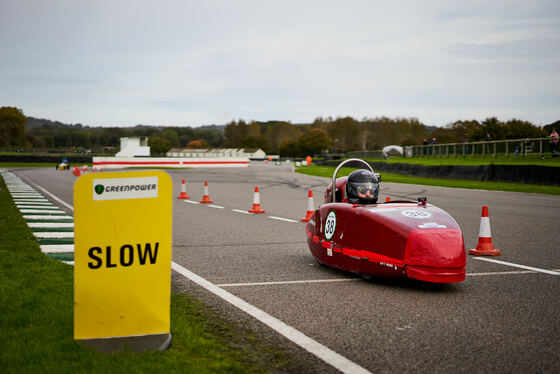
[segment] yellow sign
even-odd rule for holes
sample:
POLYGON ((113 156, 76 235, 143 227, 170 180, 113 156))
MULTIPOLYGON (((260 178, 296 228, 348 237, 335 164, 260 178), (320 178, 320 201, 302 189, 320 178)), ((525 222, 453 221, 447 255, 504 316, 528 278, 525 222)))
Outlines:
POLYGON ((136 171, 134 172, 98 173, 85 174, 76 180, 74 187, 75 259, 74 282, 74 339, 88 339, 170 333, 170 295, 172 220, 172 181, 168 174, 162 171, 136 171))

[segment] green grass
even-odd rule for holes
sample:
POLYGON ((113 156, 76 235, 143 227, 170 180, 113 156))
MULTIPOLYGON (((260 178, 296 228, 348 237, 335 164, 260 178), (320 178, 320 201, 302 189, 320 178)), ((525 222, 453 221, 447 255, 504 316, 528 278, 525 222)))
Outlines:
POLYGON ((50 167, 54 169, 59 163, 48 162, 44 163, 40 162, 0 162, 0 168, 10 168, 31 167, 50 167))
POLYGON ((255 373, 275 371, 293 371, 294 363, 285 357, 283 353, 240 328, 231 325, 199 302, 185 294, 173 293, 171 299, 171 331, 173 339, 171 348, 164 352, 133 353, 129 351, 104 355, 73 340, 73 268, 42 254, 32 234, 14 204, 0 177, 0 366, 3 373, 220 373, 255 373))
POLYGON ((560 157, 552 157, 548 156, 543 159, 536 155, 535 156, 531 155, 526 157, 517 156, 505 157, 497 157, 495 158, 491 156, 483 157, 444 157, 415 157, 411 158, 401 157, 391 157, 387 160, 372 159, 367 161, 377 162, 398 163, 417 164, 427 166, 454 165, 487 165, 491 164, 502 165, 538 165, 545 166, 560 167, 560 157))
MULTIPOLYGON (((471 181, 452 179, 446 179, 424 178, 404 175, 391 173, 381 173, 382 182, 400 183, 425 185, 471 189, 494 190, 550 194, 560 195, 560 186, 551 186, 498 182, 485 182, 471 181)), ((296 168, 296 172, 304 174, 332 178, 335 167, 313 165, 296 168)), ((337 177, 346 176, 356 169, 348 167, 343 167, 338 173, 337 177)))

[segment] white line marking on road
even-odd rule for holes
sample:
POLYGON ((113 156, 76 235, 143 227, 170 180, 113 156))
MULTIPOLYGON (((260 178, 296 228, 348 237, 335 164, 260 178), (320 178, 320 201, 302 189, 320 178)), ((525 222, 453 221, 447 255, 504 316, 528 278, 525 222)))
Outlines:
POLYGON ((42 187, 38 185, 34 186, 38 188, 48 195, 54 200, 58 202, 67 208, 73 211, 73 206, 67 203, 53 194, 48 191, 42 187))
POLYGON ((186 203, 194 204, 198 204, 200 203, 195 201, 189 200, 182 200, 186 203))
POLYGON ((250 283, 239 283, 219 284, 216 286, 223 287, 242 287, 249 286, 272 285, 297 284, 319 283, 340 282, 360 281, 360 278, 345 278, 341 279, 329 279, 309 280, 287 281, 258 282, 250 283))
POLYGON ((470 276, 482 276, 503 275, 524 274, 535 274, 536 272, 537 271, 523 270, 525 271, 519 270, 521 271, 515 271, 495 272, 490 272, 472 273, 468 273, 465 275, 470 276))
POLYGON ((246 210, 232 209, 233 212, 235 212, 247 214, 252 214, 247 211, 246 210))
POLYGON ((537 268, 524 265, 517 264, 493 259, 481 257, 472 257, 475 259, 490 262, 508 266, 520 268, 534 271, 552 275, 560 275, 560 272, 537 268))
POLYGON ((213 205, 212 204, 207 206, 210 207, 220 209, 224 209, 224 208, 223 206, 213 205))
POLYGON ((280 334, 337 369, 344 373, 370 373, 370 372, 318 342, 312 339, 290 326, 247 302, 188 270, 175 262, 172 262, 172 269, 192 281, 228 302, 271 328, 280 334))
POLYGON ((291 219, 284 218, 275 216, 269 216, 269 218, 283 221, 290 222, 298 222, 298 221, 291 219))

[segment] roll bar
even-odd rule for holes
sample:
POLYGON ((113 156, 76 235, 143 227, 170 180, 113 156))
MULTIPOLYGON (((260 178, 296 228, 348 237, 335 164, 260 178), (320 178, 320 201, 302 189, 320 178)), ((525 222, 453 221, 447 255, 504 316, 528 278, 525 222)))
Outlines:
POLYGON ((342 166, 348 163, 353 162, 359 162, 365 165, 371 172, 375 174, 373 169, 370 164, 360 159, 354 158, 350 159, 348 159, 339 164, 333 173, 332 186, 331 196, 330 203, 333 203, 335 199, 336 185, 336 177, 339 170, 342 166))

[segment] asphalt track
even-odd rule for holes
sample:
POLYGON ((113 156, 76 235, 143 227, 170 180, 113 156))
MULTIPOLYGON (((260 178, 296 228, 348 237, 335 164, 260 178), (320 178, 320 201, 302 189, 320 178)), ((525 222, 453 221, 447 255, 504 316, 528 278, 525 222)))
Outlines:
MULTIPOLYGON (((560 372, 559 324, 560 248, 558 243, 560 196, 506 192, 457 189, 414 185, 382 183, 381 198, 415 198, 423 196, 452 215, 463 231, 467 249, 476 247, 482 205, 488 205, 494 246, 502 251, 502 255, 494 259, 505 263, 493 263, 468 256, 467 280, 459 284, 436 285, 413 281, 363 280, 353 275, 317 265, 307 248, 303 223, 283 220, 299 221, 305 214, 308 188, 314 191, 316 207, 320 204, 329 179, 297 174, 287 165, 251 163, 250 168, 167 170, 174 181, 174 197, 179 195, 181 178, 186 178, 188 194, 195 203, 201 200, 204 180, 208 181, 212 206, 190 203, 175 199, 173 207, 173 262, 183 267, 278 319, 365 369, 376 372, 560 372), (255 185, 260 188, 261 204, 266 214, 252 215, 241 213, 251 207, 255 185), (529 266, 535 270, 519 268, 513 265, 529 266)), ((298 362, 300 372, 338 372, 333 367, 297 346, 253 318, 182 276, 174 272, 173 288, 193 294, 230 321, 289 351, 298 362)), ((35 168, 12 170, 25 181, 42 187, 71 205, 74 176, 68 171, 35 168)))

